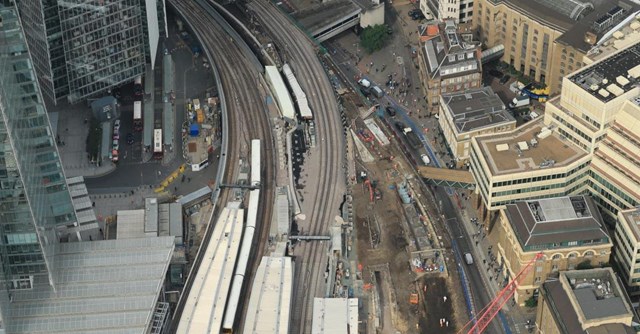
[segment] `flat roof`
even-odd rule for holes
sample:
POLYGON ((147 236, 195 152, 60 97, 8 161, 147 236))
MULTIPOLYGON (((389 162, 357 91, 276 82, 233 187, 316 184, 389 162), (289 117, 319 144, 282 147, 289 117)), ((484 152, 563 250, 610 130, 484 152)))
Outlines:
POLYGON ((541 117, 509 132, 475 137, 480 148, 480 152, 485 158, 494 176, 523 172, 568 165, 587 155, 582 149, 565 139, 561 139, 557 132, 545 127, 541 117), (519 143, 526 143, 526 150, 521 149, 519 143), (533 140, 536 145, 531 145, 533 140))
POLYGON ((587 327, 590 323, 601 322, 600 326, 589 328, 589 333, 634 333, 629 331, 633 316, 633 312, 628 302, 628 297, 622 288, 619 280, 611 268, 597 268, 599 269, 565 271, 560 273, 560 279, 543 283, 544 297, 549 301, 550 309, 555 319, 567 333, 587 333, 582 327, 587 327))
POLYGON ((289 328, 289 318, 291 302, 293 282, 293 271, 292 262, 290 257, 272 257, 264 256, 261 261, 254 278, 247 311, 247 316, 244 322, 244 334, 288 334, 289 328))
POLYGON ((358 298, 314 298, 313 318, 312 329, 312 334, 346 334, 358 332, 358 298))
POLYGON ((140 238, 145 237, 144 225, 145 217, 145 209, 139 209, 137 210, 121 210, 117 211, 117 232, 116 239, 125 239, 140 238))
POLYGON ((295 108, 292 99, 281 75, 280 72, 276 66, 265 66, 265 72, 269 81, 273 87, 273 94, 278 103, 278 107, 284 118, 291 120, 296 120, 296 115, 295 108))
POLYGON ((598 44, 593 51, 586 55, 592 62, 594 62, 604 58, 615 52, 630 46, 640 41, 640 24, 639 19, 635 18, 630 20, 623 25, 611 30, 611 31, 598 40, 598 44), (613 35, 616 33, 618 34, 614 39, 613 35))
POLYGON ((494 93, 491 87, 484 87, 477 89, 469 90, 462 92, 443 94, 442 98, 445 104, 443 107, 451 116, 454 121, 455 126, 459 134, 485 128, 498 126, 503 124, 514 123, 515 125, 516 120, 506 108, 498 95, 494 93))
POLYGON ((7 313, 9 321, 5 322, 7 333, 148 333, 174 247, 173 237, 148 238, 117 240, 107 240, 54 244, 56 248, 52 275, 57 279, 56 292, 52 289, 46 275, 34 275, 33 289, 11 290, 13 300, 7 313))
POLYGON ((244 218, 244 210, 237 208, 235 203, 231 203, 223 209, 215 224, 211 239, 207 246, 203 259, 197 270, 193 285, 189 291, 185 305, 179 321, 177 332, 181 334, 216 333, 222 330, 223 317, 230 289, 242 234, 244 218))
POLYGON ((331 0, 297 11, 291 16, 308 30, 313 35, 335 24, 344 20, 344 18, 350 17, 359 14, 363 10, 351 0, 331 0))
POLYGON ((633 233, 635 238, 634 242, 640 242, 640 208, 634 208, 632 209, 620 211, 620 213, 633 233))
POLYGON ((506 205, 505 211, 509 222, 522 248, 541 245, 550 248, 567 247, 567 242, 578 242, 578 246, 584 242, 589 242, 595 245, 609 243, 609 236, 604 227, 602 218, 594 202, 590 197, 582 196, 570 196, 545 199, 522 201, 506 205), (559 245, 554 247, 551 245, 559 245))
POLYGON ((568 79, 603 102, 609 102, 618 96, 627 92, 636 87, 640 81, 640 73, 637 68, 640 64, 640 43, 637 43, 632 46, 599 61, 578 72, 568 79), (622 82, 617 77, 622 77, 627 80, 622 82))

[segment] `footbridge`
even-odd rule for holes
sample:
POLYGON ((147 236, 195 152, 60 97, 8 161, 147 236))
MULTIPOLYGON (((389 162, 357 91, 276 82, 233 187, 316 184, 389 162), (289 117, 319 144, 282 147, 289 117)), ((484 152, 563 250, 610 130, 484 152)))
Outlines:
POLYGON ((474 189, 475 187, 475 181, 472 175, 468 170, 462 170, 421 166, 420 166, 417 168, 420 175, 427 184, 439 186, 455 188, 474 189))

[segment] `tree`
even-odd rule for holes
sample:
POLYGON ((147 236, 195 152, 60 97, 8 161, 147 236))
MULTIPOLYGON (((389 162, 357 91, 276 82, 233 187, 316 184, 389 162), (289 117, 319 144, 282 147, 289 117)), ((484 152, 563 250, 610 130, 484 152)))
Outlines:
POLYGON ((361 34, 361 44, 364 49, 369 53, 379 50, 383 47, 388 37, 387 30, 384 25, 367 26, 361 34))
POLYGON ((579 263, 576 267, 577 270, 592 269, 593 267, 590 260, 586 260, 584 261, 579 263))
POLYGON ((532 296, 526 300, 525 301, 525 306, 529 308, 534 308, 536 307, 538 302, 537 300, 538 299, 533 296, 532 296))

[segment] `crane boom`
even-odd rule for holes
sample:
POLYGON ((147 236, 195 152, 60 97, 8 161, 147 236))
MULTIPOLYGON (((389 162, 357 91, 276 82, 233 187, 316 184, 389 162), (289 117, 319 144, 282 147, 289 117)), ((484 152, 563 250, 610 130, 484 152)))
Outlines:
MULTIPOLYGON (((524 268, 517 274, 515 278, 508 283, 506 287, 502 289, 489 305, 484 308, 476 319, 475 323, 467 333, 470 334, 482 333, 502 308, 507 301, 513 296, 520 282, 520 280, 527 276, 533 267, 533 263, 538 260, 543 256, 542 252, 536 254, 536 256, 528 262, 524 268)), ((461 332, 471 324, 472 324, 474 319, 470 319, 472 320, 464 326, 461 332)))

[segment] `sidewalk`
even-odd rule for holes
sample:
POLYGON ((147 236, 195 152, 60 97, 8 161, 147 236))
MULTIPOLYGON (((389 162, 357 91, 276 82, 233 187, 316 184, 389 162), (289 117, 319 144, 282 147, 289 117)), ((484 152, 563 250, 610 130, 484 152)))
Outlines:
POLYGON ((65 172, 66 177, 84 176, 85 177, 97 177, 105 175, 115 170, 116 166, 112 161, 104 161, 101 166, 96 166, 96 164, 89 161, 88 155, 86 151, 86 142, 89 129, 87 122, 91 117, 91 109, 84 104, 69 105, 63 102, 51 109, 58 114, 58 119, 56 132, 58 148, 65 172))

